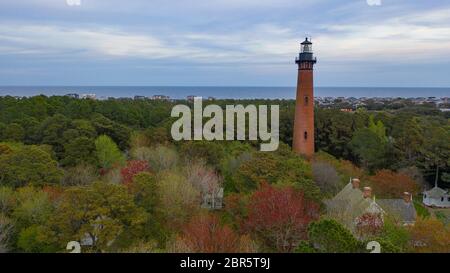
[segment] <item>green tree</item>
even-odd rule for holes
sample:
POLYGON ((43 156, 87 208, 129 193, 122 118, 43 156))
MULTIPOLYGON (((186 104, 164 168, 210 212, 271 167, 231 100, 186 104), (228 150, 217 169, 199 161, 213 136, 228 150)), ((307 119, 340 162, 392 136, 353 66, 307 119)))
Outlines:
POLYGON ((351 150, 348 144, 351 140, 356 130, 364 128, 367 122, 367 115, 365 112, 349 113, 345 113, 335 109, 316 109, 315 128, 315 136, 316 134, 315 142, 317 150, 322 150, 339 158, 352 159, 352 155, 351 150))
POLYGON ((160 207, 161 202, 160 197, 160 191, 155 176, 148 172, 141 172, 133 177, 133 181, 130 187, 130 190, 134 197, 134 201, 136 205, 144 209, 149 215, 144 228, 145 232, 144 235, 147 241, 156 241, 162 248, 167 241, 169 232, 163 225, 163 217, 161 210, 164 212, 164 208, 160 207), (158 210, 158 208, 162 209, 158 210))
POLYGON ((403 115, 399 115, 396 118, 395 116, 392 131, 392 135, 394 139, 394 146, 399 153, 398 157, 401 161, 400 165, 407 166, 414 166, 418 157, 420 156, 420 152, 421 148, 425 141, 425 140, 421 131, 421 128, 417 118, 403 115))
POLYGON ((12 123, 5 127, 3 134, 3 138, 8 141, 13 141, 20 142, 24 140, 25 136, 25 131, 21 125, 17 123, 12 123))
MULTIPOLYGON (((437 184, 442 179, 442 173, 450 173, 450 125, 442 126, 435 121, 429 121, 424 124, 423 128, 424 136, 426 140, 422 146, 422 155, 420 159, 420 163, 425 170, 427 175, 434 178, 434 184, 437 184)), ((448 175, 443 176, 445 179, 448 175)))
POLYGON ((82 163, 94 164, 96 160, 95 159, 95 145, 93 139, 82 136, 71 140, 64 145, 64 157, 61 162, 64 166, 75 166, 82 163))
POLYGON ((4 141, 5 140, 4 137, 4 132, 6 128, 6 125, 4 123, 0 122, 0 141, 4 141))
POLYGON ((382 121, 380 120, 376 122, 375 121, 373 116, 370 116, 369 121, 368 129, 378 136, 379 139, 383 142, 387 142, 388 140, 387 136, 386 135, 386 129, 382 121))
POLYGON ((157 182, 155 178, 151 173, 145 172, 141 172, 134 176, 131 186, 131 190, 134 195, 135 202, 138 206, 143 208, 150 213, 154 213, 159 199, 159 195, 157 182))
POLYGON ((78 120, 73 120, 71 125, 72 125, 73 128, 78 131, 80 136, 84 136, 88 138, 95 138, 97 134, 97 133, 94 127, 90 121, 81 119, 76 119, 78 120))
POLYGON ((53 211, 53 206, 47 194, 43 191, 37 188, 30 186, 19 188, 16 193, 16 205, 12 213, 12 216, 16 223, 16 229, 20 230, 21 229, 28 227, 32 225, 41 225, 46 223, 53 211))
POLYGON ((367 128, 363 128, 356 131, 349 145, 349 146, 356 157, 357 157, 364 167, 372 171, 383 167, 386 163, 387 144, 385 140, 379 137, 377 133, 367 128))
POLYGON ((361 243, 354 237, 350 231, 334 220, 328 219, 323 219, 316 222, 311 223, 308 228, 308 237, 312 246, 319 252, 324 253, 356 253, 361 252, 363 248, 361 243))
POLYGON ((63 152, 64 139, 63 135, 66 130, 69 129, 69 124, 70 120, 62 114, 57 114, 53 116, 48 118, 43 121, 39 130, 40 139, 40 143, 47 144, 51 145, 60 159, 63 152))
POLYGON ((109 169, 117 165, 123 165, 125 161, 125 157, 121 152, 114 141, 109 137, 105 135, 101 135, 95 140, 96 154, 100 167, 105 169, 109 169))
POLYGON ((62 248, 65 243, 73 240, 78 241, 90 239, 92 244, 89 248, 93 251, 106 251, 124 235, 130 238, 138 239, 142 231, 143 225, 146 221, 148 216, 143 209, 136 206, 133 201, 133 196, 128 193, 126 188, 120 185, 107 184, 102 182, 97 182, 87 187, 74 187, 67 189, 63 196, 63 200, 57 208, 49 222, 49 237, 54 236, 54 240, 59 243, 62 248))
POLYGON ((62 176, 62 171, 57 166, 57 162, 53 160, 50 154, 35 146, 24 146, 11 153, 0 156, 0 170, 3 170, 0 174, 0 184, 5 185, 9 185, 15 187, 20 187, 29 184, 38 186, 48 184, 54 184, 59 183, 62 176))
POLYGON ((23 142, 26 144, 38 144, 40 140, 39 139, 39 129, 41 124, 37 118, 27 116, 22 118, 16 121, 24 128, 24 137, 23 142))
POLYGON ((46 232, 45 227, 37 225, 34 225, 27 227, 20 231, 17 241, 17 247, 22 251, 29 253, 54 253, 60 251, 56 245, 51 243, 47 240, 45 232, 46 232))
POLYGON ((206 141, 186 141, 181 144, 180 153, 184 158, 194 160, 204 159, 209 164, 217 168, 219 167, 220 162, 224 156, 224 151, 222 145, 216 142, 206 141))
POLYGON ((381 249, 382 253, 396 253, 407 252, 409 247, 408 243, 410 239, 410 235, 408 231, 405 227, 395 224, 396 223, 389 218, 385 218, 384 225, 380 235, 376 238, 369 239, 372 241, 378 241, 381 245, 381 249))
POLYGON ((262 183, 266 182, 270 184, 277 184, 295 187, 297 189, 305 192, 305 196, 316 200, 320 199, 320 190, 315 184, 312 179, 312 173, 311 166, 303 159, 295 155, 290 151, 285 151, 281 148, 278 154, 270 153, 257 152, 252 155, 252 158, 242 163, 235 173, 232 180, 232 185, 225 185, 230 188, 233 186, 233 191, 238 192, 248 192, 254 190, 262 183))
POLYGON ((119 147, 124 151, 128 146, 128 142, 130 137, 131 131, 129 128, 119 123, 113 121, 100 114, 95 114, 91 120, 92 124, 96 130, 98 135, 106 135, 110 136, 119 147))

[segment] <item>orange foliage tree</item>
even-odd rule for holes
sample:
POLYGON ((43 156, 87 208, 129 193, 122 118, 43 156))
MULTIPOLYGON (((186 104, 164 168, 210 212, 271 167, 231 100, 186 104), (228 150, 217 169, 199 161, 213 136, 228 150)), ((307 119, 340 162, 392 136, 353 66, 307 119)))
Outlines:
POLYGON ((371 185, 374 189, 376 193, 384 197, 388 197, 395 198, 401 197, 404 192, 409 192, 413 194, 417 194, 419 190, 418 184, 409 176, 405 174, 398 173, 388 170, 381 170, 377 171, 375 175, 370 177, 369 180, 371 185))
POLYGON ((319 215, 319 205, 305 198, 303 192, 295 190, 293 187, 286 187, 278 188, 264 183, 258 191, 254 192, 250 199, 248 207, 248 218, 245 224, 251 233, 256 234, 267 248, 281 252, 290 252, 296 247, 300 240, 306 239, 306 233, 309 223, 317 219, 319 215))
POLYGON ((410 239, 412 251, 422 253, 450 253, 450 228, 448 225, 446 226, 440 221, 436 219, 430 218, 424 219, 418 218, 414 226, 410 228, 410 239))

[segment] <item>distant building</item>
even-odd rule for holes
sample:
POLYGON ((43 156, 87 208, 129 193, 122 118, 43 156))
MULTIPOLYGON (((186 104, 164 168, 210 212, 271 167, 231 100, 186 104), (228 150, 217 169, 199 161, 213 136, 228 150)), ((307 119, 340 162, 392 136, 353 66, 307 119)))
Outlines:
POLYGON ((202 208, 206 208, 212 210, 218 210, 223 208, 223 204, 224 190, 223 188, 219 188, 217 191, 213 191, 209 193, 204 193, 202 196, 202 201, 201 206, 202 208))
POLYGON ((170 100, 170 97, 165 95, 154 95, 153 97, 152 95, 152 100, 170 100))
POLYGON ((95 100, 96 98, 96 94, 83 94, 79 97, 82 99, 90 99, 95 100))
POLYGON ((79 94, 73 93, 69 93, 71 94, 67 94, 64 96, 72 98, 79 99, 79 94))
POLYGON ((134 100, 143 100, 148 99, 144 96, 140 96, 136 95, 138 96, 134 96, 134 100))
POLYGON ((450 208, 450 194, 446 190, 439 188, 436 184, 435 187, 430 190, 423 193, 423 204, 430 207, 449 208, 450 208))
POLYGON ((187 100, 190 101, 194 101, 194 100, 196 96, 192 95, 188 96, 187 95, 187 100))

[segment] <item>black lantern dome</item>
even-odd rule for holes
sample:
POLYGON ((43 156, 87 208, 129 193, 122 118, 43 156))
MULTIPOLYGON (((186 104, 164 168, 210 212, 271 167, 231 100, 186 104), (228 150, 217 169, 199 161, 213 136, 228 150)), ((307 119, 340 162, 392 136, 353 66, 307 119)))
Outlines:
POLYGON ((314 64, 317 62, 316 58, 313 56, 312 43, 308 37, 306 37, 304 42, 301 43, 301 51, 298 58, 296 59, 296 63, 299 64, 302 62, 308 62, 314 64))

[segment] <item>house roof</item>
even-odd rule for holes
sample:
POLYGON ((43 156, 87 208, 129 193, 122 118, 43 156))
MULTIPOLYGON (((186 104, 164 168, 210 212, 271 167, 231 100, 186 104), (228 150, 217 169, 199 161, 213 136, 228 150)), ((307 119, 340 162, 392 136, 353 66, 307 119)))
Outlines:
POLYGON ((406 202, 402 199, 381 199, 377 201, 380 206, 385 210, 387 214, 404 223, 408 223, 415 222, 417 215, 414 205, 412 202, 408 203, 406 202))
POLYGON ((414 222, 417 214, 414 205, 411 203, 407 203, 402 199, 379 199, 377 200, 368 198, 364 198, 363 193, 360 189, 354 189, 351 183, 349 183, 333 198, 323 202, 326 204, 328 213, 341 220, 347 227, 351 227, 355 218, 367 213, 378 213, 391 215, 396 219, 404 223, 414 222))
POLYGON ((447 191, 436 186, 437 187, 435 187, 428 191, 426 191, 423 193, 432 198, 441 198, 441 197, 446 195, 447 193, 447 191))
POLYGON ((351 183, 350 183, 345 186, 343 190, 338 193, 334 198, 324 201, 327 207, 327 210, 329 214, 338 219, 349 228, 352 229, 354 225, 354 220, 365 213, 385 213, 372 199, 363 197, 363 192, 357 188, 355 189, 351 183))

